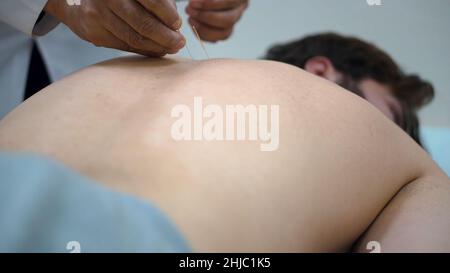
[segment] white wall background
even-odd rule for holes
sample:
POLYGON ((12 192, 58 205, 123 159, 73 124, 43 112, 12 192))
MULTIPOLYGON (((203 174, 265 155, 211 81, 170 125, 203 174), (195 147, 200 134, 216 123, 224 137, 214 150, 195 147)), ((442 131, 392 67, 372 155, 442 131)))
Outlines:
MULTIPOLYGON (((408 72, 414 72, 431 81, 434 85, 437 92, 437 96, 433 103, 421 112, 421 118, 424 125, 429 126, 443 126, 450 127, 450 0, 382 0, 382 6, 369 6, 365 0, 251 0, 251 4, 249 9, 238 26, 232 38, 225 42, 207 45, 208 52, 212 57, 251 58, 261 57, 268 47, 276 43, 292 40, 308 34, 330 30, 345 34, 355 35, 375 43, 392 55, 397 62, 408 72)), ((195 59, 201 59, 205 56, 191 31, 185 25, 182 31, 187 37, 189 46, 195 59)), ((183 50, 180 55, 188 57, 187 51, 183 50)), ((184 8, 186 4, 179 4, 179 9, 184 8)))

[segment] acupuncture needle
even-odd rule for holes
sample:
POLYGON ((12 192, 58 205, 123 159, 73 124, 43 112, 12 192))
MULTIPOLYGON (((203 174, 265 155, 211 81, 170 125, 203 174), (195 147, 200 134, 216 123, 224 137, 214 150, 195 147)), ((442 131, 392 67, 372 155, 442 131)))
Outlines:
MULTIPOLYGON (((191 24, 191 26, 203 50, 208 60, 210 59, 210 57, 207 51, 203 41, 202 40, 195 26, 191 24)), ((189 56, 190 54, 191 59, 194 59, 188 46, 186 42, 186 51, 187 49, 189 56)), ((175 2, 186 2, 190 0, 188 0, 175 0, 175 2)))
MULTIPOLYGON (((198 41, 200 44, 208 60, 210 59, 210 57, 203 42, 200 37, 198 32, 194 25, 191 25, 192 28, 198 41)), ((191 59, 194 60, 192 53, 189 47, 188 42, 186 42, 185 46, 188 53, 191 59)), ((177 31, 181 33, 181 30, 179 30, 177 31)))
MULTIPOLYGON (((188 54, 192 60, 194 60, 193 56, 189 47, 188 44, 187 39, 185 45, 186 50, 188 53, 188 54)), ((180 28, 179 30, 176 31, 179 32, 181 35, 182 33, 180 28)))
POLYGON ((185 48, 186 46, 186 51, 187 51, 191 59, 194 60, 193 56, 188 45, 188 43, 186 43, 185 48))
POLYGON ((203 50, 208 60, 210 59, 210 57, 202 40, 201 39, 199 34, 195 26, 193 25, 191 25, 192 28, 197 38, 200 43, 203 50))

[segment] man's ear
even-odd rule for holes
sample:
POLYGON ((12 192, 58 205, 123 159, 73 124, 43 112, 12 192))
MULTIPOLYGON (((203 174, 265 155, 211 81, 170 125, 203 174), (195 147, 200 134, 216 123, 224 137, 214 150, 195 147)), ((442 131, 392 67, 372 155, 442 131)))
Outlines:
POLYGON ((342 77, 342 74, 338 71, 335 68, 331 61, 326 57, 320 56, 315 56, 317 57, 313 57, 307 61, 305 66, 305 70, 313 74, 324 78, 336 83, 337 82, 339 82, 342 77))

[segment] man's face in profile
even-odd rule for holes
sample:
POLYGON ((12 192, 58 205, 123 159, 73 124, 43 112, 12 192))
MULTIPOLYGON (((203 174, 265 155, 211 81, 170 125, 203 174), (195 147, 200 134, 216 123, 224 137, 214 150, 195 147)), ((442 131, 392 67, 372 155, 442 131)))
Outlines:
POLYGON ((368 78, 358 81, 356 81, 336 69, 333 64, 328 58, 322 56, 318 56, 310 59, 306 64, 304 68, 307 71, 317 76, 324 78, 337 84, 353 93, 359 95, 381 111, 385 116, 399 125, 403 123, 403 113, 401 103, 394 95, 393 92, 389 86, 378 82, 370 78, 368 78))
POLYGON ((359 38, 332 33, 320 33, 307 36, 298 40, 281 45, 276 45, 269 49, 265 57, 268 60, 277 61, 293 65, 313 74, 333 82, 365 99, 379 110, 388 118, 393 121, 419 144, 423 147, 420 135, 420 123, 417 114, 417 110, 430 103, 434 96, 434 89, 431 83, 414 74, 405 74, 396 62, 385 52, 373 44, 364 41, 359 38))
POLYGON ((397 124, 402 124, 403 120, 403 116, 401 103, 393 94, 391 88, 372 79, 365 79, 356 84, 349 84, 346 82, 338 82, 339 85, 348 90, 359 95, 365 99, 370 103, 381 111, 384 115, 397 124))

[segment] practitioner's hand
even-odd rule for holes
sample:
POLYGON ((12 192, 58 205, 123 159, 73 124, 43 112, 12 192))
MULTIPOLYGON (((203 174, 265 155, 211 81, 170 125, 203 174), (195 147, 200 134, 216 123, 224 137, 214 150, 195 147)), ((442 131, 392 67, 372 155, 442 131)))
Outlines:
POLYGON ((247 9, 249 1, 247 0, 190 0, 189 4, 186 9, 187 14, 190 16, 189 21, 198 31, 201 38, 203 40, 211 42, 215 42, 227 39, 231 36, 235 25, 240 19, 245 10, 247 9))
POLYGON ((136 53, 149 56, 162 56, 169 53, 173 54, 179 51, 186 43, 185 39, 180 32, 176 32, 181 28, 181 19, 178 14, 174 0, 81 0, 81 5, 76 5, 76 1, 49 0, 44 10, 65 24, 75 33, 83 39, 97 46, 117 49, 136 53), (70 6, 68 3, 74 3, 70 6))

